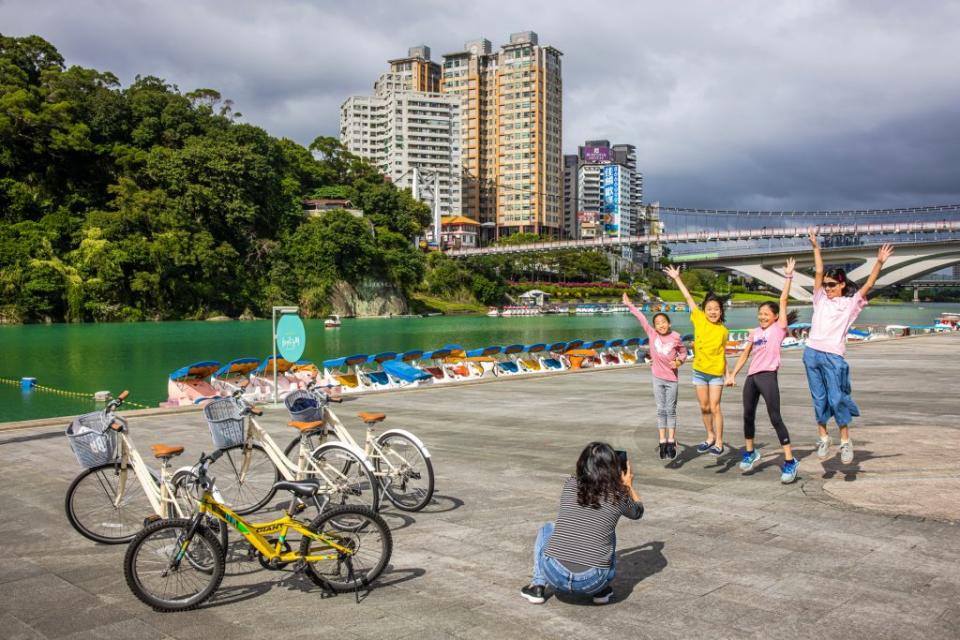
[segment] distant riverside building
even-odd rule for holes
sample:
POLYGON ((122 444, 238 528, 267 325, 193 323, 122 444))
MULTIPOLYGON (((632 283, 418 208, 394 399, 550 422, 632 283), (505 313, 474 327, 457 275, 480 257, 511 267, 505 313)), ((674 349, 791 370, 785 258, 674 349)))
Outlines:
POLYGON ((338 210, 344 210, 350 213, 356 217, 363 217, 363 211, 359 209, 353 208, 352 203, 349 199, 307 199, 302 202, 304 214, 309 216, 318 217, 329 211, 338 210))
POLYGON ((441 231, 442 248, 473 248, 478 247, 478 239, 480 223, 470 218, 463 216, 444 216, 441 220, 442 233, 441 231))
POLYGON ((351 96, 341 105, 340 140, 350 152, 367 159, 375 165, 399 187, 413 189, 416 181, 417 191, 413 196, 432 204, 435 191, 432 181, 439 180, 439 201, 441 215, 461 215, 461 118, 459 98, 439 93, 440 65, 430 61, 430 47, 420 46, 409 49, 407 57, 389 61, 390 69, 374 83, 374 96, 351 96))
MULTIPOLYGON (((626 144, 611 145, 608 140, 591 140, 580 146, 577 155, 566 156, 565 171, 572 174, 574 159, 576 163, 576 188, 565 189, 566 198, 575 198, 575 204, 567 199, 564 209, 568 217, 575 208, 574 220, 564 220, 567 227, 575 227, 574 237, 591 238, 603 235, 610 237, 619 237, 642 234, 644 229, 643 186, 642 174, 637 169, 635 145, 626 144)), ((633 259, 638 257, 633 249, 625 248, 624 256, 633 259)))
POLYGON ((553 47, 540 45, 535 31, 512 33, 508 42, 495 53, 489 40, 481 39, 466 42, 463 51, 443 55, 442 93, 460 99, 462 119, 461 139, 463 182, 463 213, 480 221, 487 238, 522 232, 532 232, 555 238, 563 235, 562 89, 561 52, 553 47))

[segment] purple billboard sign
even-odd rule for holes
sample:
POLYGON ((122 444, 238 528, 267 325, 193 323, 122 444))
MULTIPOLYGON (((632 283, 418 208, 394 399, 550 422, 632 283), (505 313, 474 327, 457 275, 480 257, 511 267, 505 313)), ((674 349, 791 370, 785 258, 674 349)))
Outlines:
POLYGON ((592 163, 597 163, 610 162, 612 157, 610 148, 602 146, 588 146, 583 148, 583 157, 585 162, 592 163))

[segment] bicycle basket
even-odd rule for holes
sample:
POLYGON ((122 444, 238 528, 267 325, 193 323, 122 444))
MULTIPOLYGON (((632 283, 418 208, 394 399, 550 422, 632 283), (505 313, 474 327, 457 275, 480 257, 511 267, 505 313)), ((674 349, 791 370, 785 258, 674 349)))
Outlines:
POLYGON ((85 468, 92 468, 115 460, 117 451, 117 442, 116 433, 110 429, 103 412, 99 411, 77 417, 68 426, 65 432, 70 446, 74 453, 80 465, 85 468))
POLYGON ((238 445, 243 444, 245 439, 244 419, 239 410, 234 400, 230 398, 222 398, 209 403, 204 407, 204 414, 207 421, 214 445, 219 449, 223 449, 238 445))
POLYGON ((323 413, 316 397, 310 392, 303 390, 296 390, 288 395, 285 400, 285 405, 288 410, 291 420, 303 422, 314 422, 323 420, 323 413))

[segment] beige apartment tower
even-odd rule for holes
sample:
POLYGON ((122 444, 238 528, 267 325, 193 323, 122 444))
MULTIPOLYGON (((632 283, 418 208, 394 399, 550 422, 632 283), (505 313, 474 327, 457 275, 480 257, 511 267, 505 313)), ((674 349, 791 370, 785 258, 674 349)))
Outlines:
POLYGON ((481 221, 484 238, 488 240, 519 232, 532 232, 555 238, 562 237, 563 225, 562 90, 561 52, 552 47, 539 45, 536 32, 527 31, 512 34, 509 42, 493 53, 490 41, 483 39, 466 42, 463 51, 444 55, 441 89, 444 94, 459 96, 461 110, 462 208, 464 215, 481 221))

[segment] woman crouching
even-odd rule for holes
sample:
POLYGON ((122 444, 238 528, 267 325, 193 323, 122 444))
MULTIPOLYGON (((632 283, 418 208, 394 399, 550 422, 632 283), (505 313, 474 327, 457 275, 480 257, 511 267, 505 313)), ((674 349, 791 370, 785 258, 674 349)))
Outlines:
POLYGON ((642 516, 644 509, 640 498, 632 487, 632 469, 625 456, 621 459, 609 444, 594 441, 584 449, 577 462, 576 477, 567 478, 562 489, 559 512, 556 523, 548 522, 540 529, 535 546, 532 581, 520 591, 525 599, 537 605, 545 602, 545 589, 548 585, 561 594, 591 595, 595 604, 608 604, 613 592, 610 583, 615 575, 616 525, 621 516, 636 520, 642 516))

